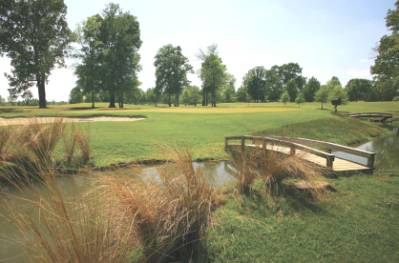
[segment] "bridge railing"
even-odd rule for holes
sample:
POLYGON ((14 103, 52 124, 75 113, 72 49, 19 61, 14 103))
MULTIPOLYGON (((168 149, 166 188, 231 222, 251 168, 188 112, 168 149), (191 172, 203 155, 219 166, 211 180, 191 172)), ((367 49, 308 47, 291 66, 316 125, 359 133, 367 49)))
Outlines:
POLYGON ((244 151, 246 146, 251 146, 255 145, 263 149, 267 149, 267 145, 274 145, 288 147, 290 150, 289 154, 295 156, 296 150, 300 150, 304 152, 310 153, 323 158, 326 159, 326 167, 332 169, 334 160, 336 155, 316 149, 305 145, 290 141, 271 137, 253 136, 243 136, 235 136, 225 137, 225 147, 233 145, 237 145, 241 146, 241 150, 244 151), (251 140, 251 144, 246 144, 247 140, 251 140), (236 142, 239 141, 239 144, 235 143, 236 144, 231 144, 232 141, 236 142))
MULTIPOLYGON (((284 140, 306 145, 312 147, 320 148, 325 150, 330 153, 336 151, 347 153, 358 156, 366 158, 366 165, 370 168, 374 168, 375 157, 375 153, 370 151, 362 150, 329 142, 304 138, 294 138, 278 136, 273 136, 275 137, 284 140)), ((353 159, 346 158, 342 156, 339 158, 348 160, 352 162, 357 163, 364 165, 364 163, 359 162, 353 159)))

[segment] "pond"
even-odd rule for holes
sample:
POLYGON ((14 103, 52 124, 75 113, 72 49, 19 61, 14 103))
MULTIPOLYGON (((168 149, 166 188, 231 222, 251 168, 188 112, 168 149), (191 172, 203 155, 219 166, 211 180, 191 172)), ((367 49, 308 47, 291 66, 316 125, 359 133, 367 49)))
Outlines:
MULTIPOLYGON (((387 136, 377 138, 371 142, 365 143, 357 148, 376 152, 376 169, 375 173, 391 175, 397 173, 399 166, 399 132, 398 128, 394 128, 394 132, 387 136)), ((23 253, 22 245, 18 241, 18 233, 7 218, 6 211, 3 207, 0 207, 0 262, 25 262, 27 257, 23 253)), ((201 172, 215 187, 219 187, 236 180, 234 176, 237 172, 233 165, 228 161, 221 161, 219 162, 194 162, 193 167, 201 172)), ((57 179, 61 189, 66 198, 76 196, 88 189, 90 185, 90 181, 89 177, 81 176, 65 176, 57 179)), ((172 164, 130 168, 123 169, 123 174, 128 175, 141 177, 145 180, 147 178, 159 179, 159 169, 174 169, 172 164)), ((14 208, 19 209, 29 209, 25 201, 21 201, 18 197, 26 198, 31 200, 37 198, 37 194, 29 189, 25 189, 22 191, 17 191, 2 185, 2 192, 13 195, 16 198, 11 198, 9 205, 14 208)))

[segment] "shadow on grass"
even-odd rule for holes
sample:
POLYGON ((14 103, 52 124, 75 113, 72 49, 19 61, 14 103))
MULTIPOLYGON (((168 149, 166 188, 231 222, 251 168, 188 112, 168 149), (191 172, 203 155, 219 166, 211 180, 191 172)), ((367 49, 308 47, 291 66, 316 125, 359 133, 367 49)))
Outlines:
POLYGON ((24 111, 22 109, 14 108, 1 108, 0 106, 0 114, 3 113, 15 113, 24 111))
POLYGON ((300 213, 308 211, 314 213, 325 213, 325 211, 318 202, 317 197, 308 192, 299 191, 295 189, 286 188, 277 196, 270 196, 259 190, 252 190, 250 194, 246 196, 242 195, 239 201, 241 214, 250 214, 262 217, 273 216, 271 215, 280 214, 287 215, 291 213, 300 213))

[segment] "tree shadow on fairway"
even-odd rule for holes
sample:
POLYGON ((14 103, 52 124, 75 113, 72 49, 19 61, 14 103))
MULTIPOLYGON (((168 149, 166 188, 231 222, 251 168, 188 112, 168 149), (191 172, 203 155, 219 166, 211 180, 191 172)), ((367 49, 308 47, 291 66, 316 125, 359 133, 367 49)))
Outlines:
POLYGON ((249 195, 242 195, 239 200, 240 210, 239 208, 241 214, 249 214, 261 217, 265 217, 280 214, 287 215, 293 213, 297 213, 310 212, 320 214, 326 213, 326 210, 322 208, 318 200, 317 194, 310 193, 288 187, 282 190, 278 196, 271 196, 260 190, 252 190, 249 195))

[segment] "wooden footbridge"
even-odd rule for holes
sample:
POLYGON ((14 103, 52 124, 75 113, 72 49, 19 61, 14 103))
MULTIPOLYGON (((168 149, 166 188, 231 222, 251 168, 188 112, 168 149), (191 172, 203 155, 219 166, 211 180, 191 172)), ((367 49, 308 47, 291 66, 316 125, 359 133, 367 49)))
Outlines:
POLYGON ((295 138, 272 136, 260 137, 262 136, 233 136, 225 138, 225 150, 227 151, 235 149, 239 149, 243 152, 249 149, 264 149, 270 151, 274 151, 289 155, 293 155, 327 169, 333 172, 347 172, 364 171, 362 172, 372 171, 374 168, 375 153, 328 142, 302 138, 295 138))
POLYGON ((394 117, 393 114, 388 113, 376 112, 365 112, 361 113, 353 113, 349 114, 350 117, 360 119, 367 119, 371 121, 378 122, 390 122, 392 121, 394 117))

